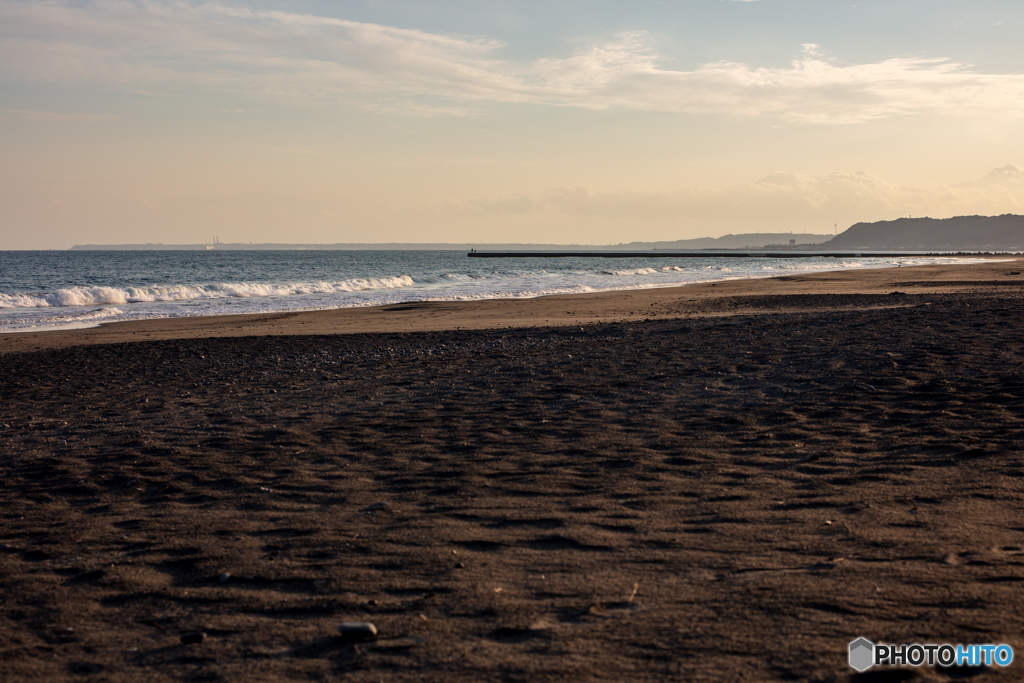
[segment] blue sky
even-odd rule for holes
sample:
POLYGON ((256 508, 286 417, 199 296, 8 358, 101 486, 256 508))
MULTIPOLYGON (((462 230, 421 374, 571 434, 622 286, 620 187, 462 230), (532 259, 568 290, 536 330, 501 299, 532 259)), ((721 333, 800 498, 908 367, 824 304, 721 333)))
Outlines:
MULTIPOLYGON (((810 42, 825 44, 848 60, 866 61, 915 53, 971 62, 987 71, 1016 72, 1022 58, 1012 38, 1021 34, 1024 5, 1010 0, 969 2, 961 0, 928 0, 872 2, 831 2, 820 0, 688 1, 632 3, 578 0, 566 2, 346 2, 344 16, 352 19, 433 31, 497 37, 509 43, 508 55, 525 60, 564 50, 574 41, 596 42, 622 31, 646 31, 667 56, 677 59, 682 69, 719 60, 744 61, 766 66, 787 65, 799 44, 810 42)), ((308 2, 304 3, 261 3, 260 7, 340 16, 334 3, 308 2)))
POLYGON ((1020 50, 1024 3, 931 1, 837 2, 784 0, 657 2, 217 2, 105 0, 80 2, 0 0, 0 248, 58 248, 85 242, 203 242, 215 234, 223 241, 569 241, 598 243, 778 230, 829 232, 833 225, 911 215, 1024 212, 1024 51, 1020 50))

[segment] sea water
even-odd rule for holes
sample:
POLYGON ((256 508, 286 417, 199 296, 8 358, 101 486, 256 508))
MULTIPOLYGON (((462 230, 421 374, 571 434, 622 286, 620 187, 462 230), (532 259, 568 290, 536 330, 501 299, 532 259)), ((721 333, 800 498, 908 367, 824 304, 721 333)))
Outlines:
POLYGON ((637 258, 468 258, 465 251, 348 251, 326 250, 252 251, 217 250, 195 251, 12 251, 0 252, 0 332, 85 327, 107 322, 145 319, 333 309, 423 301, 458 301, 651 288, 734 279, 773 277, 788 274, 946 262, 972 262, 971 258, 835 258, 831 257, 767 258, 710 257, 681 259, 664 256, 637 258))

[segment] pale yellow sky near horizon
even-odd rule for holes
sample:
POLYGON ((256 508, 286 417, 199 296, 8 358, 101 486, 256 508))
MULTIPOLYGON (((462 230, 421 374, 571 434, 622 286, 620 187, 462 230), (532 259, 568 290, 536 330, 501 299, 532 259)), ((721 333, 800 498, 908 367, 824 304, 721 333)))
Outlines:
POLYGON ((747 2, 696 1, 632 15, 600 4, 545 20, 541 4, 435 2, 432 14, 403 13, 364 1, 343 7, 315 2, 226 5, 161 2, 0 2, 0 249, 65 248, 77 243, 223 242, 540 242, 611 243, 778 231, 829 233, 855 223, 903 216, 1024 213, 1024 66, 1018 52, 997 49, 1019 37, 1024 11, 1007 2, 981 2, 965 14, 963 3, 909 1, 904 7, 928 13, 927 35, 900 34, 900 22, 917 27, 914 12, 895 16, 880 1, 815 13, 798 0, 747 2))

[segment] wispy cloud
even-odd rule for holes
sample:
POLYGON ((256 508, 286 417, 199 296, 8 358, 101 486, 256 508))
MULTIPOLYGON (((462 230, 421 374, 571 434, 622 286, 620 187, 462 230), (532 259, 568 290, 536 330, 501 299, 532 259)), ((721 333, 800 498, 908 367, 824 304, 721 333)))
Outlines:
POLYGON ((532 196, 475 199, 460 205, 447 204, 445 209, 450 212, 516 213, 557 212, 572 215, 658 220, 688 218, 715 221, 747 220, 760 223, 772 216, 787 221, 813 220, 831 225, 831 218, 844 216, 891 218, 912 214, 938 217, 974 213, 998 214, 1024 212, 1024 169, 1011 163, 975 180, 946 185, 908 185, 893 183, 867 172, 838 172, 817 176, 807 176, 790 172, 772 173, 754 183, 721 187, 688 186, 669 192, 607 192, 584 187, 556 187, 532 196))
POLYGON ((117 115, 107 114, 93 114, 58 112, 12 109, 0 109, 0 117, 13 117, 26 120, 45 122, 92 122, 113 120, 119 118, 117 115))
POLYGON ((95 0, 91 2, 0 0, 0 78, 68 83, 90 82, 121 90, 207 89, 296 102, 354 99, 375 108, 406 110, 421 115, 473 113, 488 103, 523 103, 595 109, 611 108, 769 118, 795 123, 846 124, 903 115, 926 114, 1020 117, 1024 112, 1024 74, 980 74, 964 63, 910 56, 863 64, 842 64, 825 56, 817 45, 808 44, 789 66, 768 68, 726 61, 707 64, 692 70, 675 70, 648 46, 643 33, 630 33, 567 55, 517 62, 501 58, 502 43, 486 37, 447 35, 319 16, 169 0, 95 0))

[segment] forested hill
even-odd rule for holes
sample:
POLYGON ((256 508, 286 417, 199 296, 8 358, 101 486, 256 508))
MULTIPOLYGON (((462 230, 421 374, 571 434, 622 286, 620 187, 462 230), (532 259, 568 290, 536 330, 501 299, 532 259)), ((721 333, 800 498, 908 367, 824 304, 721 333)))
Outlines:
POLYGON ((962 216, 945 219, 921 218, 902 218, 895 220, 870 223, 857 223, 831 240, 824 246, 829 249, 851 249, 894 250, 1013 251, 1024 250, 1024 215, 1005 214, 1000 216, 962 216))

